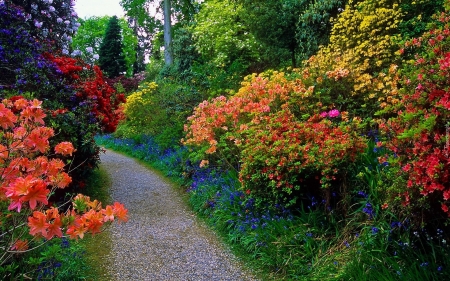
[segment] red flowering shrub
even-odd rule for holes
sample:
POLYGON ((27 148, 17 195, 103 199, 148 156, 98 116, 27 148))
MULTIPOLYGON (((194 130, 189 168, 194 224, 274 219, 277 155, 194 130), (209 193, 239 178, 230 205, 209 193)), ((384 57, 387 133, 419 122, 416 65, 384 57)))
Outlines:
POLYGON ((91 70, 91 67, 80 60, 63 56, 57 57, 50 54, 46 54, 46 58, 54 62, 67 80, 75 89, 77 91, 75 96, 78 101, 88 103, 90 107, 90 111, 93 115, 93 117, 98 119, 100 123, 103 132, 109 133, 114 132, 120 119, 120 113, 116 111, 119 107, 120 103, 125 103, 125 98, 124 94, 116 94, 114 88, 107 84, 99 67, 95 65, 91 70))
POLYGON ((342 177, 342 172, 349 162, 355 161, 357 154, 362 152, 366 145, 364 140, 354 133, 354 128, 349 124, 333 123, 333 116, 337 111, 331 111, 330 118, 324 118, 318 115, 314 115, 306 121, 298 121, 289 110, 282 110, 269 116, 263 117, 260 123, 251 127, 246 134, 250 136, 242 143, 240 179, 246 192, 268 198, 268 190, 272 190, 272 196, 278 198, 281 190, 288 194, 295 190, 303 190, 317 187, 328 188, 334 182, 342 177))
MULTIPOLYGON (((140 82, 144 79, 144 75, 138 74, 131 77, 125 77, 124 75, 118 76, 114 78, 105 78, 105 81, 111 86, 117 87, 116 86, 122 87, 125 94, 130 93, 137 90, 140 82)), ((119 93, 119 91, 116 87, 116 91, 118 91, 119 93)))
POLYGON ((413 62, 403 67, 402 74, 404 75, 401 92, 402 96, 401 102, 396 106, 390 108, 390 112, 395 112, 396 116, 381 125, 381 129, 387 134, 394 136, 387 145, 396 155, 389 161, 398 166, 398 172, 395 176, 403 179, 403 183, 395 185, 391 188, 391 197, 400 199, 404 206, 423 208, 433 212, 436 207, 440 208, 450 216, 448 206, 450 206, 450 159, 449 151, 450 89, 450 26, 450 15, 448 11, 435 17, 437 21, 432 29, 419 38, 406 42, 405 48, 401 50, 401 54, 414 56, 413 62))

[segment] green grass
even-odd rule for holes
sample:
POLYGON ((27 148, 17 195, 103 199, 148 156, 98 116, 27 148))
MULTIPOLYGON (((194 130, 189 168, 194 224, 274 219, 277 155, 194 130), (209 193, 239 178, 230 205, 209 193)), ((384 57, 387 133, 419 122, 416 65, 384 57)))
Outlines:
MULTIPOLYGON (((107 257, 111 250, 111 238, 109 233, 107 231, 94 235, 86 235, 84 239, 78 241, 85 250, 85 260, 90 269, 88 280, 105 280, 110 278, 109 272, 106 270, 110 262, 111 262, 107 257)), ((92 200, 96 199, 102 202, 102 206, 113 203, 109 191, 111 186, 111 182, 106 170, 101 167, 95 169, 87 181, 86 188, 82 191, 85 195, 90 196, 92 200)))

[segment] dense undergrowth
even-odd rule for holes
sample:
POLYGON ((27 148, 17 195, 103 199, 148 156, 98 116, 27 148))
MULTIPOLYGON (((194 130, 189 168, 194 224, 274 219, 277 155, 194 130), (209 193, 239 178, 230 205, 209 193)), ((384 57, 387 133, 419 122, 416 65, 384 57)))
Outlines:
MULTIPOLYGON (((311 194, 298 208, 288 208, 278 205, 273 208, 256 208, 254 199, 244 193, 235 173, 215 168, 200 168, 189 163, 187 150, 183 148, 163 150, 148 136, 139 140, 113 138, 110 134, 97 138, 98 144, 127 154, 142 160, 177 182, 187 192, 191 207, 215 229, 238 255, 254 268, 263 272, 266 279, 287 280, 443 280, 450 276, 450 261, 448 255, 447 236, 443 230, 437 229, 433 232, 426 229, 412 230, 410 221, 406 220, 400 221, 392 214, 383 211, 379 201, 384 191, 362 189, 351 194, 349 209, 345 211, 347 218, 343 216, 339 204, 331 204, 327 206, 324 200, 311 194)), ((386 172, 383 165, 377 164, 376 158, 377 153, 373 142, 354 168, 359 176, 353 179, 355 184, 365 185, 367 179, 374 182, 386 172), (370 173, 366 168, 375 163, 370 173)), ((335 203, 341 201, 336 198, 335 203)))

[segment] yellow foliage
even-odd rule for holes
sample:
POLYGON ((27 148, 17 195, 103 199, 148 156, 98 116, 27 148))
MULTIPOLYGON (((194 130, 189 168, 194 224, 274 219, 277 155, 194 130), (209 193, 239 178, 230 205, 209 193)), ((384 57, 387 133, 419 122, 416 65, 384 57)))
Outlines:
POLYGON ((148 110, 151 106, 152 102, 151 97, 156 91, 158 85, 154 82, 146 82, 140 85, 138 90, 127 97, 127 101, 124 107, 124 112, 128 122, 132 124, 143 124, 151 117, 148 110))
MULTIPOLYGON (((387 103, 395 99, 387 100, 386 95, 397 94, 396 83, 398 79, 396 72, 390 66, 395 60, 395 52, 398 48, 396 44, 400 37, 396 30, 403 14, 398 4, 385 0, 368 0, 355 2, 350 0, 343 11, 336 19, 332 20, 333 24, 329 45, 321 47, 317 55, 310 58, 305 64, 308 74, 313 74, 314 81, 320 86, 324 78, 333 79, 337 84, 342 79, 352 85, 345 94, 349 97, 358 97, 361 101, 368 100, 379 101, 378 105, 387 103)), ((373 101, 370 106, 375 106, 373 101)))

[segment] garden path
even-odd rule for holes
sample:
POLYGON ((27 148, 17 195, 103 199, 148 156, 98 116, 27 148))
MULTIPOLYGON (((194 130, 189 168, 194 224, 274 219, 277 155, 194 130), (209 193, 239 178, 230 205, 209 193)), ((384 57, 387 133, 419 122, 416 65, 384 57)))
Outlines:
POLYGON ((217 281, 224 280, 256 280, 251 273, 244 269, 234 258, 228 249, 223 246, 213 232, 195 218, 194 214, 183 201, 180 193, 161 177, 133 159, 109 150, 101 156, 101 165, 107 170, 112 182, 111 195, 113 200, 123 203, 129 212, 129 221, 124 224, 113 224, 109 230, 111 241, 111 251, 107 259, 111 262, 107 265, 111 280, 149 280, 192 281, 211 280, 217 281))

